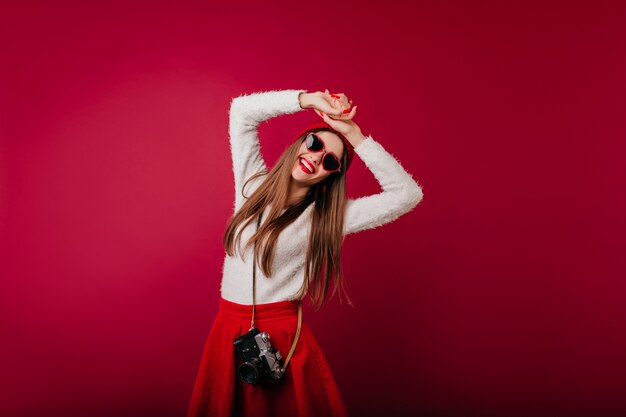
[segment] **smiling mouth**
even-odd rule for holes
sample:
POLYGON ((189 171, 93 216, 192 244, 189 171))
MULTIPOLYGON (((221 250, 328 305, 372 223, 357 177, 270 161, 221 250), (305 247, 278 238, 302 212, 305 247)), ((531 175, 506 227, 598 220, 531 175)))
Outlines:
POLYGON ((309 174, 313 174, 315 171, 310 168, 309 167, 305 162, 303 158, 300 158, 299 160, 299 164, 301 168, 305 173, 309 174))

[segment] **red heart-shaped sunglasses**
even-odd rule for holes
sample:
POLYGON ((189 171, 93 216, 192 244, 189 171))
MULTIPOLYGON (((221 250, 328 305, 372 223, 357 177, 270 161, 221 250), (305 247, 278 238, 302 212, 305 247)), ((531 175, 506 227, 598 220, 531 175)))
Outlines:
POLYGON ((306 143, 306 147, 309 151, 314 152, 325 152, 322 159, 323 162, 322 165, 325 170, 329 172, 335 172, 341 170, 341 163, 338 157, 332 152, 326 152, 325 151, 325 145, 323 141, 319 136, 314 133, 309 133, 304 140, 306 143))

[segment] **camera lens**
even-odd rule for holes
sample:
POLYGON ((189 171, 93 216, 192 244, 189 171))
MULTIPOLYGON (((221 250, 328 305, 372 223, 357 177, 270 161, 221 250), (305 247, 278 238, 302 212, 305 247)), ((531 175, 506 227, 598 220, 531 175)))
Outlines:
POLYGON ((257 383, 260 379, 263 367, 261 360, 257 358, 251 358, 250 361, 242 363, 238 368, 238 372, 241 379, 246 383, 252 384, 257 383))

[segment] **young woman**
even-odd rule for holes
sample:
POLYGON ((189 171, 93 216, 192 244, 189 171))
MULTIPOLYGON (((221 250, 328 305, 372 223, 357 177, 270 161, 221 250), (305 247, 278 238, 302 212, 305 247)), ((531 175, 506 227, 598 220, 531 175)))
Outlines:
POLYGON ((381 226, 412 210, 423 198, 421 187, 393 156, 369 135, 365 137, 353 120, 357 107, 343 94, 332 94, 327 91, 309 93, 305 90, 278 90, 238 96, 231 101, 229 129, 235 185, 235 206, 224 236, 226 254, 223 267, 219 310, 205 345, 188 410, 187 417, 266 416, 347 416, 347 411, 329 365, 314 336, 299 315, 302 301, 307 294, 317 310, 326 299, 330 282, 342 296, 341 248, 345 235, 381 226), (287 148, 269 172, 260 152, 257 127, 262 122, 278 115, 294 113, 311 108, 322 119, 306 127, 287 148), (282 361, 273 362, 270 355, 265 357, 265 370, 285 361, 283 373, 279 378, 255 384, 246 381, 242 353, 233 343, 250 333, 253 327, 269 334, 271 346, 282 354, 282 361), (345 199, 346 173, 356 152, 381 185, 383 192, 358 199, 345 199))

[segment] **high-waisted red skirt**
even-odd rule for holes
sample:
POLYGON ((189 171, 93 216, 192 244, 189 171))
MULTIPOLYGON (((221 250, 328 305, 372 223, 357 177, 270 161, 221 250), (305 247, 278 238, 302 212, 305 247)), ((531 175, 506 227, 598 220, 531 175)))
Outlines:
MULTIPOLYGON (((238 375, 237 370, 241 360, 233 344, 235 339, 248 332, 251 322, 252 306, 239 304, 220 298, 220 305, 217 316, 210 331, 203 351, 188 410, 187 417, 200 417, 265 416, 314 417, 326 416, 347 417, 347 411, 341 395, 328 363, 313 334, 303 320, 297 345, 282 378, 274 382, 262 382, 255 386, 243 382, 238 375)), ((289 352, 297 327, 297 301, 281 301, 264 304, 257 304, 255 308, 255 327, 270 334, 271 345, 281 353, 283 365, 289 352)))

